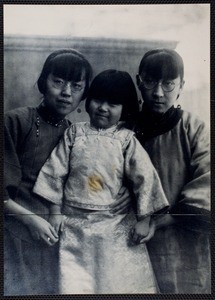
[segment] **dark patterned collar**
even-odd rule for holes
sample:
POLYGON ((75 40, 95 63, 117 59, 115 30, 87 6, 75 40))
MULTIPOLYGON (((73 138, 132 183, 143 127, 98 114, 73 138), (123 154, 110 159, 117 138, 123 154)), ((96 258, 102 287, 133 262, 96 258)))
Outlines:
POLYGON ((40 116, 41 116, 44 121, 53 126, 58 127, 60 127, 67 121, 63 118, 64 119, 54 116, 42 102, 37 108, 37 111, 40 116))
POLYGON ((144 105, 139 115, 135 130, 137 138, 138 138, 143 145, 146 140, 156 136, 161 135, 169 131, 176 126, 179 121, 181 118, 183 112, 180 108, 172 106, 166 113, 162 115, 154 114, 148 110, 144 105))

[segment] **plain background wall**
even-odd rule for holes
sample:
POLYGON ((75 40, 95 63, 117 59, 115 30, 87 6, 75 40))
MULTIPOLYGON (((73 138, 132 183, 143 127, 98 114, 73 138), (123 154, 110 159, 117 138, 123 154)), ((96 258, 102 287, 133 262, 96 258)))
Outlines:
MULTIPOLYGON (((180 97, 179 102, 183 108, 198 115, 210 125, 210 4, 194 4, 158 4, 84 5, 32 5, 3 5, 4 37, 5 54, 4 52, 5 66, 4 72, 5 78, 5 110, 15 107, 38 102, 40 96, 34 86, 45 59, 51 51, 64 47, 73 47, 83 52, 91 62, 95 70, 95 74, 107 68, 112 67, 129 71, 134 79, 140 59, 147 49, 161 46, 172 47, 182 56, 185 66, 185 83, 184 90, 180 97)), ((85 114, 74 112, 74 117, 83 118, 85 114)))
MULTIPOLYGON (((4 109, 5 111, 22 106, 36 106, 41 100, 41 94, 39 94, 36 83, 43 66, 45 60, 52 51, 62 48, 73 48, 83 53, 90 62, 93 68, 94 76, 106 69, 113 68, 129 72, 135 83, 135 76, 138 70, 139 63, 144 53, 148 50, 152 48, 162 47, 175 48, 177 44, 175 41, 169 42, 159 41, 113 39, 89 38, 74 38, 70 39, 61 37, 39 36, 30 37, 13 35, 4 37, 4 109)), ((89 119, 84 108, 84 103, 83 101, 77 110, 68 117, 74 121, 83 121, 89 119)))

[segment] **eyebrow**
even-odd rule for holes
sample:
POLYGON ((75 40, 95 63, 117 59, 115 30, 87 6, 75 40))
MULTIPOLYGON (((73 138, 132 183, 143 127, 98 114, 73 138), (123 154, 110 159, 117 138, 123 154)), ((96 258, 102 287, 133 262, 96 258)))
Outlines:
POLYGON ((59 78, 65 81, 69 81, 78 82, 86 81, 86 78, 83 78, 82 80, 82 78, 78 80, 71 80, 73 79, 69 80, 65 79, 61 76, 59 75, 55 75, 52 73, 48 74, 52 76, 52 77, 59 78))

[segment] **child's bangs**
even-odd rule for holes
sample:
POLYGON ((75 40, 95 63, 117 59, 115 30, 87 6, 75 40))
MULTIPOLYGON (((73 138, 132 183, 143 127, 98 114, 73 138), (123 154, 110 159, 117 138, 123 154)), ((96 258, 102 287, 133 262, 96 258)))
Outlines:
POLYGON ((83 60, 82 61, 79 57, 69 54, 64 54, 55 57, 52 62, 51 71, 50 71, 53 75, 61 78, 68 81, 80 81, 84 79, 85 79, 85 66, 83 60))
POLYGON ((165 80, 170 79, 174 79, 181 75, 181 65, 179 61, 176 58, 162 53, 163 54, 152 55, 146 58, 146 60, 144 68, 142 72, 157 80, 163 79, 165 80))
POLYGON ((96 99, 106 101, 111 104, 122 104, 122 97, 120 93, 119 92, 108 89, 106 90, 102 90, 101 88, 97 88, 99 89, 96 89, 92 92, 90 94, 91 100, 92 98, 96 99))
POLYGON ((92 84, 89 94, 90 98, 98 99, 101 100, 105 100, 108 102, 112 104, 122 104, 123 102, 123 98, 125 95, 124 90, 121 86, 121 82, 117 82, 116 79, 109 77, 108 79, 106 78, 97 78, 97 79, 96 83, 92 84))

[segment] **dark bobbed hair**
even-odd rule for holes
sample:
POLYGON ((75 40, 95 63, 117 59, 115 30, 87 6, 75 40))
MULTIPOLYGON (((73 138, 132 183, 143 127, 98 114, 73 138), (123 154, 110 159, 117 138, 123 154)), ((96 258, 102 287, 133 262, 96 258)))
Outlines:
POLYGON ((136 89, 133 81, 130 75, 126 72, 113 69, 108 69, 98 74, 94 79, 89 89, 87 98, 85 104, 86 111, 89 112, 89 104, 92 99, 100 99, 105 100, 113 104, 123 104, 122 113, 120 120, 125 121, 132 121, 139 111, 139 107, 136 89))
POLYGON ((180 76, 181 81, 183 81, 184 75, 184 65, 183 60, 179 54, 174 50, 163 48, 157 48, 159 49, 154 49, 147 52, 146 52, 141 61, 139 67, 139 74, 145 73, 153 78, 157 79, 158 80, 162 78, 165 79, 174 79, 180 76))
POLYGON ((86 58, 81 53, 76 50, 72 49, 61 49, 55 51, 48 56, 45 62, 41 73, 38 79, 37 83, 39 91, 44 95, 46 92, 46 84, 47 78, 50 73, 63 79, 69 81, 79 81, 82 79, 82 75, 84 75, 84 79, 86 80, 86 84, 82 99, 85 99, 87 94, 92 76, 92 68, 90 64, 86 58))

